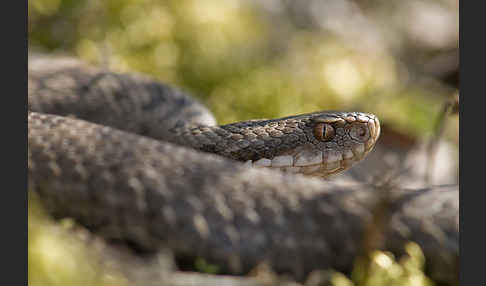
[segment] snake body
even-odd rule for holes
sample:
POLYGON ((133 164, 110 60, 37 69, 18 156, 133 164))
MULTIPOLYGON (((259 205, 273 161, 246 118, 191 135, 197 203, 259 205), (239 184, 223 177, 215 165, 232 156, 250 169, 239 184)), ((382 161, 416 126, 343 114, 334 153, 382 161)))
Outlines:
MULTIPOLYGON (((348 270, 360 249, 362 234, 373 217, 373 211, 379 199, 374 188, 366 185, 340 186, 318 179, 290 173, 297 172, 325 176, 348 168, 365 156, 373 147, 379 135, 379 123, 375 116, 366 113, 320 112, 270 120, 257 120, 214 127, 214 119, 203 106, 179 91, 137 75, 118 74, 89 67, 75 60, 40 57, 29 59, 28 173, 29 189, 38 193, 52 214, 59 217, 69 216, 103 236, 128 241, 149 252, 167 246, 180 255, 198 256, 227 267, 229 272, 244 273, 260 262, 267 261, 277 272, 287 272, 301 279, 312 270, 331 267, 348 270), (207 152, 214 153, 245 162, 244 164, 207 152), (272 167, 276 170, 251 167, 247 165, 272 167)), ((405 240, 417 241, 423 248, 433 276, 440 280, 451 281, 457 268, 458 214, 458 188, 453 186, 411 191, 391 189, 390 220, 383 228, 386 248, 399 253, 405 240)))

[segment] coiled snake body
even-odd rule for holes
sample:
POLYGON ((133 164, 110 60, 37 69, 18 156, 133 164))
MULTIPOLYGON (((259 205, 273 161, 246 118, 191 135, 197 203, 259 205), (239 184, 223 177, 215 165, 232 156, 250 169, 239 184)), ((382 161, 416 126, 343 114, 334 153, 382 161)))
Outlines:
MULTIPOLYGON (((378 118, 369 113, 321 112, 270 120, 256 120, 214 127, 214 119, 204 107, 179 91, 137 75, 125 75, 102 71, 68 58, 32 57, 29 61, 29 89, 28 144, 29 190, 37 192, 55 217, 70 216, 105 237, 126 240, 149 252, 167 246, 179 254, 203 257, 209 261, 224 265, 232 272, 245 272, 265 260, 278 272, 288 272, 300 279, 314 269, 325 268, 349 269, 360 248, 363 231, 372 218, 373 209, 378 200, 373 187, 365 185, 341 186, 296 173, 324 176, 349 168, 364 157, 373 147, 380 133, 378 118), (245 162, 240 163, 221 156, 245 162)), ((430 189, 413 191, 391 190, 390 223, 384 227, 386 248, 399 253, 405 240, 414 240, 423 247, 433 277, 449 282, 456 266, 458 232, 457 187, 437 187, 430 189)))

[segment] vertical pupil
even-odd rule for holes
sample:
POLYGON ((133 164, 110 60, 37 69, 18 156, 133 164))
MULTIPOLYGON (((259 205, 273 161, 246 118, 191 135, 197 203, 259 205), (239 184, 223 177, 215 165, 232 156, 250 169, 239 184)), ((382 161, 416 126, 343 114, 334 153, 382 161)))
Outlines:
POLYGON ((325 128, 324 131, 324 140, 327 141, 333 138, 334 134, 334 130, 333 127, 327 124, 323 127, 325 128))
POLYGON ((318 123, 314 129, 314 134, 316 138, 320 140, 327 141, 333 138, 334 136, 334 130, 332 126, 328 124, 324 124, 320 123, 319 125, 318 123))

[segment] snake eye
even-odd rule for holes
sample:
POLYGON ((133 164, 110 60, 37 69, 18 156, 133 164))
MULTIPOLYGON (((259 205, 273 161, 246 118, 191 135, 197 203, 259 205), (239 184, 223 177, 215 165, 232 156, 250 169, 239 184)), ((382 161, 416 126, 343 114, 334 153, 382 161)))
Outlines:
POLYGON ((318 123, 315 127, 314 130, 314 134, 316 138, 322 141, 328 141, 334 138, 335 132, 334 128, 329 124, 322 123, 318 123))
POLYGON ((367 127, 360 124, 353 124, 351 128, 349 133, 351 137, 352 138, 361 142, 364 142, 369 139, 370 135, 369 130, 367 127))

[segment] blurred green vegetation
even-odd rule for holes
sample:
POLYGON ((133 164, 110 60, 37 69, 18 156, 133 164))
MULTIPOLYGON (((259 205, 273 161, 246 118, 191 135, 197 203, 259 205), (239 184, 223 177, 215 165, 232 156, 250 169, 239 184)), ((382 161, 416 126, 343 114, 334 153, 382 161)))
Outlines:
POLYGON ((405 247, 405 255, 397 260, 390 252, 376 251, 371 252, 368 258, 363 258, 358 259, 352 272, 349 278, 341 273, 330 271, 329 280, 329 285, 336 286, 407 286, 411 285, 418 286, 434 286, 433 282, 423 274, 423 269, 425 261, 424 256, 419 246, 415 243, 409 242, 405 247))
POLYGON ((99 258, 99 254, 92 249, 88 248, 80 239, 67 230, 72 223, 66 220, 64 223, 55 223, 45 214, 36 197, 29 192, 28 214, 28 284, 34 286, 128 286, 130 285, 125 278, 101 264, 99 258))
POLYGON ((425 261, 424 255, 417 243, 409 242, 405 247, 405 255, 397 260, 390 252, 374 251, 369 255, 369 259, 358 259, 351 275, 352 280, 354 284, 350 285, 373 286, 385 286, 389 285, 404 286, 410 285, 431 286, 435 284, 429 278, 425 276, 423 272, 425 261))

